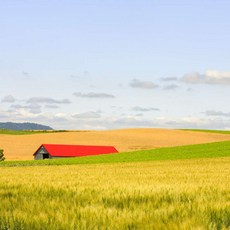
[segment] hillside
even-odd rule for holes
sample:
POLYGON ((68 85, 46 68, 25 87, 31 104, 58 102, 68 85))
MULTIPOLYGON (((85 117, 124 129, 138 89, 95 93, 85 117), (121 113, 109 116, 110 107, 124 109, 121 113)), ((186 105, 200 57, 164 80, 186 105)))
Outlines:
POLYGON ((91 156, 70 158, 56 159, 48 160, 14 161, 9 161, 1 162, 0 166, 29 166, 60 165, 65 165, 88 164, 115 163, 134 162, 156 161, 169 160, 175 160, 194 159, 198 158, 202 159, 207 158, 230 157, 230 141, 225 141, 223 142, 219 142, 204 144, 190 145, 175 147, 162 148, 147 150, 141 150, 137 151, 111 154, 107 154, 96 156, 91 156))
POLYGON ((230 140, 230 134, 208 133, 178 130, 156 129, 125 129, 121 130, 95 131, 79 131, 59 132, 55 133, 51 132, 37 134, 23 135, 12 135, 0 134, 0 148, 4 149, 4 153, 7 160, 33 160, 33 154, 41 144, 46 144, 50 143, 61 144, 98 145, 108 145, 115 146, 119 152, 125 152, 137 150, 154 149, 164 147, 169 147, 207 143, 225 141, 230 140))
POLYGON ((51 127, 35 123, 27 123, 29 122, 23 123, 6 122, 0 122, 0 129, 15 130, 54 130, 51 127))

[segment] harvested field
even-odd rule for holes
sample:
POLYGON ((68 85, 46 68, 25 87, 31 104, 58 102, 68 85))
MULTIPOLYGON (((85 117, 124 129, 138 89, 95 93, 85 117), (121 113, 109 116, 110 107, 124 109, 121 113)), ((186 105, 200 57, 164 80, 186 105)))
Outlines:
POLYGON ((190 131, 161 129, 124 129, 122 130, 96 131, 82 131, 54 133, 35 134, 29 135, 0 135, 0 148, 4 149, 4 153, 8 161, 9 160, 28 160, 33 159, 32 155, 41 144, 46 143, 66 144, 97 145, 111 145, 116 147, 119 152, 122 152, 135 150, 152 149, 156 148, 186 145, 204 143, 216 142, 221 141, 230 140, 230 134, 206 133, 190 131))

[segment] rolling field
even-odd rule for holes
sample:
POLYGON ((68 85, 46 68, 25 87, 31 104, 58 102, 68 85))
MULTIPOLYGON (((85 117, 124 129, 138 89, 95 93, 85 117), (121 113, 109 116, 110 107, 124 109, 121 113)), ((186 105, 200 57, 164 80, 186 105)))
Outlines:
POLYGON ((198 129, 182 129, 180 130, 189 131, 204 132, 213 133, 228 134, 230 134, 230 131, 228 130, 212 130, 198 129))
POLYGON ((149 150, 141 150, 137 151, 120 153, 116 154, 109 154, 94 156, 82 157, 68 158, 64 158, 48 160, 37 160, 15 161, 6 161, 0 162, 0 167, 28 166, 34 166, 38 165, 42 166, 47 165, 64 165, 87 164, 110 163, 133 162, 153 161, 166 160, 190 159, 199 158, 209 158, 226 157, 230 157, 230 141, 226 141, 224 142, 219 142, 203 144, 184 146, 175 147, 161 148, 149 150))
POLYGON ((76 158, 36 161, 8 161, 0 162, 0 229, 14 230, 23 229, 71 230, 80 229, 172 229, 208 229, 213 230, 230 229, 230 143, 228 134, 217 134, 187 131, 142 129, 140 130, 124 130, 114 131, 49 133, 26 135, 0 135, 11 139, 14 147, 15 140, 28 140, 40 141, 45 139, 49 140, 59 140, 61 144, 66 141, 74 141, 77 135, 79 144, 91 135, 91 141, 96 143, 100 140, 106 143, 116 143, 121 149, 134 151, 116 154, 76 158), (184 145, 188 143, 200 142, 212 142, 211 143, 192 145, 184 145))
POLYGON ((224 158, 194 159, 184 160, 125 163, 93 164, 61 166, 5 167, 1 168, 0 179, 0 229, 74 229, 230 229, 230 157, 222 157, 224 158))
POLYGON ((4 153, 7 160, 29 160, 33 159, 32 153, 33 154, 41 144, 49 143, 62 144, 104 145, 112 145, 116 147, 119 152, 123 152, 135 150, 152 149, 164 147, 168 147, 204 143, 216 142, 221 141, 230 140, 230 134, 213 133, 192 131, 159 129, 125 129, 123 130, 97 131, 86 131, 64 132, 59 132, 31 133, 27 135, 23 132, 19 136, 14 134, 16 133, 0 134, 0 148, 4 149, 4 153))

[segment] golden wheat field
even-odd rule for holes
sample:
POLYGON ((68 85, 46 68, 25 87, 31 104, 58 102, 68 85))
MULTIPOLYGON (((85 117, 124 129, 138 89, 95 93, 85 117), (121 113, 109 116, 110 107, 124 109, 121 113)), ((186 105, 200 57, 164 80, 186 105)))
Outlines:
POLYGON ((1 199, 0 212, 0 229, 79 229, 211 229, 229 229, 230 225, 230 157, 222 158, 148 162, 86 165, 60 166, 9 167, 1 168, 0 179, 0 195, 1 199))
POLYGON ((0 135, 0 148, 4 149, 4 153, 7 160, 28 160, 33 159, 33 154, 41 144, 49 143, 54 144, 68 144, 91 145, 111 145, 116 147, 119 152, 122 152, 135 150, 152 149, 162 147, 166 147, 213 142, 230 140, 230 135, 226 134, 210 133, 177 130, 161 129, 125 129, 121 130, 97 131, 77 131, 54 133, 49 133, 26 135, 0 135))

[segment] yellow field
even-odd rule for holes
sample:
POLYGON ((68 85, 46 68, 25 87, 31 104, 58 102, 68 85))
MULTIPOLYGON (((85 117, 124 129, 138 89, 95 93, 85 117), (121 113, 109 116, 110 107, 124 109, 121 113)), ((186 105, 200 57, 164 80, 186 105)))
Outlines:
POLYGON ((1 199, 0 212, 0 229, 109 229, 230 229, 230 157, 224 158, 168 161, 88 165, 60 166, 45 166, 1 168, 0 179, 0 195, 1 199))
POLYGON ((103 145, 111 145, 116 147, 119 152, 143 149, 150 149, 162 147, 177 146, 183 145, 205 143, 221 141, 230 140, 230 135, 224 134, 195 132, 178 130, 156 129, 125 129, 121 130, 100 131, 74 132, 51 133, 27 135, 0 135, 0 148, 4 149, 4 153, 7 160, 28 160, 33 159, 33 154, 41 144, 49 143, 56 144, 68 144, 103 145))

